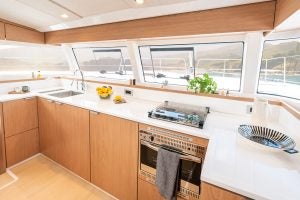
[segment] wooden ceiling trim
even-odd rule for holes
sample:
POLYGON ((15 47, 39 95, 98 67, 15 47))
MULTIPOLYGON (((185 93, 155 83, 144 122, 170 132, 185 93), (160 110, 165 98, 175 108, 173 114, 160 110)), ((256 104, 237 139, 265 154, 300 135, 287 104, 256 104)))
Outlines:
POLYGON ((6 40, 12 41, 25 42, 33 43, 44 44, 45 42, 45 40, 44 33, 36 31, 37 30, 28 29, 20 27, 15 25, 9 24, 5 24, 5 34, 6 40))
POLYGON ((0 21, 0 40, 5 40, 5 27, 4 23, 0 21))
POLYGON ((300 9, 300 0, 277 0, 276 5, 275 17, 274 26, 275 27, 279 26, 279 25, 296 12, 300 9))
POLYGON ((12 41, 23 42, 34 43, 45 44, 45 37, 43 32, 40 32, 36 30, 19 24, 8 21, 0 18, 0 40, 7 40, 12 41))
POLYGON ((216 9, 207 10, 171 15, 127 21, 93 26, 78 28, 57 31, 49 32, 45 32, 46 44, 67 43, 97 41, 111 40, 134 39, 143 38, 164 37, 218 33, 257 31, 268 31, 273 29, 275 8, 275 1, 270 1, 266 2, 258 3, 236 6, 216 9))

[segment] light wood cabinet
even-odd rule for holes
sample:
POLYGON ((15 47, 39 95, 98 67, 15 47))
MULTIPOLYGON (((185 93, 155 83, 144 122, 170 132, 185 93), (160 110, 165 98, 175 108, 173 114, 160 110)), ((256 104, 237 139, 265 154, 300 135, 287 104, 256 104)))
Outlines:
POLYGON ((39 113, 40 138, 41 152, 50 158, 87 180, 90 180, 90 151, 89 128, 89 111, 87 110, 68 105, 46 100, 47 99, 39 99, 38 105, 39 113))
POLYGON ((5 129, 5 137, 9 137, 26 131, 34 129, 38 127, 37 103, 37 100, 34 96, 33 98, 23 99, 5 102, 3 104, 4 127, 5 129))
POLYGON ((84 109, 64 104, 57 104, 56 106, 57 114, 56 112, 57 120, 57 134, 59 134, 58 141, 58 158, 59 162, 64 166, 77 174, 83 178, 90 181, 90 147, 89 124, 89 111, 84 109))
POLYGON ((2 22, 0 22, 0 40, 5 40, 5 30, 4 23, 2 22))
POLYGON ((6 138, 5 142, 6 144, 6 151, 7 167, 9 167, 30 157, 38 153, 39 153, 39 139, 38 128, 31 130, 6 138))
POLYGON ((3 117, 3 106, 1 102, 0 105, 0 174, 5 173, 6 169, 6 162, 5 145, 5 138, 4 134, 3 117))
POLYGON ((133 200, 137 199, 137 176, 138 154, 138 123, 104 114, 96 114, 91 111, 90 118, 91 153, 91 182, 114 196, 121 200, 133 200))
POLYGON ((58 146, 60 141, 58 140, 59 136, 57 129, 57 127, 56 104, 52 101, 45 99, 38 98, 38 108, 39 122, 40 144, 40 152, 57 162, 59 161, 58 157, 60 154, 58 146))
POLYGON ((44 44, 45 42, 44 33, 28 28, 22 27, 15 25, 6 23, 5 26, 5 32, 6 40, 24 42, 37 43, 44 44))
POLYGON ((229 191, 207 183, 203 182, 201 184, 201 191, 200 200, 245 200, 248 198, 239 195, 235 193, 229 191))

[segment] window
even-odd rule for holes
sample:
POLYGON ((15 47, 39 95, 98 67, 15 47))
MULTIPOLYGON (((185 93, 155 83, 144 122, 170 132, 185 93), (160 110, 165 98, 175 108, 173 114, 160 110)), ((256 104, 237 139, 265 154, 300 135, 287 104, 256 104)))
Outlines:
POLYGON ((0 72, 15 71, 69 71, 69 65, 62 48, 58 46, 20 46, 12 45, 0 44, 0 72))
POLYGON ((243 51, 244 47, 243 42, 234 42, 232 43, 220 43, 198 44, 176 45, 146 46, 140 46, 139 48, 143 69, 145 82, 162 83, 167 80, 169 84, 180 85, 187 85, 187 80, 206 73, 212 76, 217 83, 219 89, 226 89, 238 91, 240 90, 240 86, 243 60, 243 51))
POLYGON ((127 49, 126 47, 122 47, 118 48, 73 48, 73 51, 80 69, 84 72, 85 76, 92 77, 108 78, 117 79, 129 79, 133 78, 132 68, 127 49))
POLYGON ((264 45, 263 55, 261 64, 259 80, 258 89, 258 93, 270 94, 300 99, 300 39, 290 39, 286 40, 266 41, 264 45))

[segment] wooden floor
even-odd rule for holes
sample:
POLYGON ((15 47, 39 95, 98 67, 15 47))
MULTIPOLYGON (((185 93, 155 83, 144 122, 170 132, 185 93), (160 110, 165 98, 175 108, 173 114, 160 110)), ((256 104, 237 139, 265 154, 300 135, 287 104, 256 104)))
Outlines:
MULTIPOLYGON (((41 155, 40 155, 28 161, 17 166, 12 168, 11 170, 18 178, 18 180, 6 187, 0 190, 0 200, 72 200, 112 200, 113 198, 72 174, 63 168, 41 155)), ((1 181, 2 176, 0 176, 0 182, 7 182, 7 176, 3 176, 3 181, 1 181)))

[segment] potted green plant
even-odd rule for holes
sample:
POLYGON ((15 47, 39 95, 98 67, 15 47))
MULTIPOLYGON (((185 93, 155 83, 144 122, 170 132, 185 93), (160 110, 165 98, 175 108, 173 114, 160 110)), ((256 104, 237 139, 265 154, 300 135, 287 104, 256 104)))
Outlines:
POLYGON ((197 93, 207 93, 212 94, 216 92, 217 88, 217 84, 213 79, 212 77, 211 77, 206 73, 199 77, 196 77, 188 81, 188 89, 193 91, 197 93))

